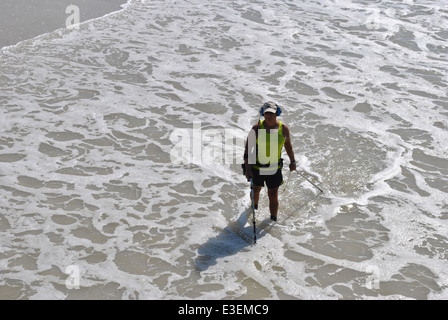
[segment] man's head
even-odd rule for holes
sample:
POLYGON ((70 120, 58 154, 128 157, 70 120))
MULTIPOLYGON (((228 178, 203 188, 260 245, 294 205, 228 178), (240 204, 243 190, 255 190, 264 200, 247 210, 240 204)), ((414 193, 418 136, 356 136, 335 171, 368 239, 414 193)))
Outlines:
POLYGON ((267 102, 265 103, 264 103, 260 110, 260 115, 264 117, 266 125, 270 126, 274 126, 277 121, 276 118, 281 114, 281 110, 279 106, 276 103, 272 102, 267 102))
POLYGON ((261 110, 263 117, 266 112, 273 113, 277 114, 278 106, 276 103, 270 101, 263 104, 263 105, 261 110))
POLYGON ((271 113, 277 116, 279 116, 281 113, 281 108, 275 103, 270 101, 265 103, 264 103, 260 111, 260 112, 262 116, 266 116, 269 113, 271 113))

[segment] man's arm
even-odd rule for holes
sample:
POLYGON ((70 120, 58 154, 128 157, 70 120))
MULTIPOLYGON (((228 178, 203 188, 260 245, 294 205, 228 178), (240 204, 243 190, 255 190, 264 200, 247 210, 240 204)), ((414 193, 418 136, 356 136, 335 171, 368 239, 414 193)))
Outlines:
POLYGON ((251 164, 255 164, 256 160, 256 138, 257 134, 258 124, 257 124, 252 127, 252 128, 247 137, 245 146, 244 157, 244 162, 246 177, 248 181, 249 181, 252 174, 250 166, 251 164))
POLYGON ((291 171, 297 170, 296 169, 296 164, 294 152, 292 145, 291 137, 289 127, 288 127, 285 125, 283 125, 283 135, 285 139, 285 144, 284 142, 285 149, 290 160, 290 165, 289 167, 291 171))

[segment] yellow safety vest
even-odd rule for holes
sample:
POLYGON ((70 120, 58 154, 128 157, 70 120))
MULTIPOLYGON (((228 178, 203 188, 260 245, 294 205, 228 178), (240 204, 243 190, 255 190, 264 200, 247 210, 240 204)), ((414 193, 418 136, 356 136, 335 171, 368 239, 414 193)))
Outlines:
POLYGON ((280 163, 281 153, 285 140, 282 130, 282 123, 283 122, 279 121, 279 126, 278 130, 269 130, 272 132, 268 133, 264 126, 264 119, 260 124, 256 141, 257 145, 257 153, 256 162, 257 162, 254 166, 255 169, 262 170, 270 170, 282 168, 281 167, 280 163))

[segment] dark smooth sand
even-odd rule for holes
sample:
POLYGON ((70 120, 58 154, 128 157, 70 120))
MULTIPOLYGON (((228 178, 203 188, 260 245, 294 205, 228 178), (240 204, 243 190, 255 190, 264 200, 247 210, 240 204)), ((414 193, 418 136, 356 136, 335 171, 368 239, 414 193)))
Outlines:
POLYGON ((121 9, 121 5, 125 4, 128 0, 0 0, 0 48, 6 46, 13 45, 17 43, 60 28, 66 27, 66 21, 70 14, 66 12, 67 7, 71 5, 75 5, 79 8, 80 18, 80 23, 121 9))

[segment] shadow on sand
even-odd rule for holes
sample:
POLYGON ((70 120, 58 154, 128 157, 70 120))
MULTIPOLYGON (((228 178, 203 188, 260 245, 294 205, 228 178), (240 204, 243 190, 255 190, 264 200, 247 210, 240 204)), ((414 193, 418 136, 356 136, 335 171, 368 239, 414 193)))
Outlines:
MULTIPOLYGON (((245 248, 250 247, 254 245, 254 234, 252 220, 252 210, 249 208, 241 213, 238 219, 227 226, 218 236, 211 238, 198 249, 198 256, 195 260, 196 267, 201 271, 205 271, 209 267, 214 265, 217 263, 217 259, 236 254, 245 248)), ((256 232, 257 241, 266 235, 270 227, 270 219, 266 219, 261 222, 257 221, 256 232)))

